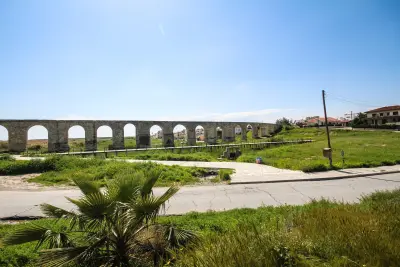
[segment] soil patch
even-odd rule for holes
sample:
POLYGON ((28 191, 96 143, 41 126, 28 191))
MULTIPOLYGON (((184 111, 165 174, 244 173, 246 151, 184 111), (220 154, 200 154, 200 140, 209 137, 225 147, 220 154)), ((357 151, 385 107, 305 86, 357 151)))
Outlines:
POLYGON ((37 191, 46 190, 69 189, 71 189, 75 187, 69 186, 46 186, 36 183, 32 182, 28 182, 29 179, 34 178, 42 174, 38 173, 34 173, 32 174, 28 174, 8 176, 0 176, 0 191, 11 191, 32 190, 37 191))

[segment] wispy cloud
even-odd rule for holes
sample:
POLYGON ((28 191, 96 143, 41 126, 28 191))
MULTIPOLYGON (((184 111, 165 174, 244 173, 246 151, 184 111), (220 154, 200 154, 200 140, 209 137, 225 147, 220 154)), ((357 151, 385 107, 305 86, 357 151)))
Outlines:
POLYGON ((162 23, 159 23, 158 27, 161 34, 164 36, 166 35, 164 29, 164 27, 162 23))

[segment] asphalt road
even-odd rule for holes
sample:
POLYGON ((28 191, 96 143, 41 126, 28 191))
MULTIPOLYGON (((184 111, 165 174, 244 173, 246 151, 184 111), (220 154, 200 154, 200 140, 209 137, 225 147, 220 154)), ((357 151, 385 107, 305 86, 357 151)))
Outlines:
MULTIPOLYGON (((362 195, 371 193, 377 190, 389 190, 400 188, 400 174, 386 174, 388 175, 369 176, 349 179, 305 182, 296 182, 267 184, 233 185, 204 186, 182 187, 178 193, 171 199, 166 208, 166 214, 181 214, 193 211, 204 212, 210 210, 219 211, 245 207, 254 208, 264 205, 270 205, 275 206, 287 204, 292 205, 298 205, 306 203, 313 199, 318 199, 325 198, 333 200, 349 202, 357 202, 362 195)), ((74 208, 63 196, 78 197, 80 194, 78 190, 52 190, 50 191, 0 191, 0 218, 15 216, 42 216, 38 206, 40 203, 49 203, 67 209, 74 208)), ((159 194, 163 192, 166 188, 156 188, 154 193, 159 194)))

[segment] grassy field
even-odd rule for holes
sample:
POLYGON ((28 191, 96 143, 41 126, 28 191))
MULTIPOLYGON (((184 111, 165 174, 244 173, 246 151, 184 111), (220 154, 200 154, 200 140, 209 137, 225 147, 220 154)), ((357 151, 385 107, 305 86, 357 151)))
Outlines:
MULTIPOLYGON (((342 168, 342 161, 341 152, 343 149, 345 157, 344 168, 371 167, 386 165, 400 164, 400 133, 387 131, 362 131, 340 130, 331 130, 331 140, 333 151, 333 162, 335 168, 342 168)), ((329 163, 327 159, 322 156, 322 149, 327 146, 327 139, 324 129, 296 129, 282 132, 273 138, 277 140, 312 139, 316 142, 306 144, 282 146, 259 151, 255 150, 245 152, 238 160, 242 162, 254 162, 256 157, 262 157, 263 163, 280 168, 308 171, 323 171, 329 169, 329 163)))
MULTIPOLYGON (((39 176, 31 179, 28 181, 39 183, 45 185, 70 185, 72 178, 87 180, 93 180, 103 186, 108 179, 112 179, 120 175, 126 175, 137 171, 145 173, 151 170, 155 170, 161 174, 161 178, 157 182, 156 186, 169 186, 173 184, 185 185, 203 182, 207 177, 211 178, 217 175, 219 171, 205 168, 173 166, 167 166, 149 162, 143 163, 128 163, 120 161, 108 161, 94 158, 90 159, 83 159, 71 157, 55 157, 44 160, 18 161, 6 159, 0 161, 0 175, 10 175, 32 173, 43 173, 39 176)), ((219 176, 211 182, 219 182, 226 179, 220 179, 219 176)), ((223 170, 220 177, 224 176, 223 170)), ((228 172, 232 175, 232 170, 228 172)))
MULTIPOLYGON (((367 266, 398 266, 400 259, 400 189, 390 192, 378 192, 362 198, 360 204, 335 203, 323 200, 300 206, 263 207, 256 209, 239 209, 223 212, 191 213, 181 216, 168 216, 159 218, 160 223, 171 223, 177 226, 195 231, 200 237, 200 243, 191 250, 178 255, 174 266, 220 267, 249 266, 253 267, 276 266, 344 266, 352 267, 367 266)), ((23 245, 0 248, 0 266, 35 266, 33 261, 39 254, 34 250, 35 242, 23 245)), ((0 238, 11 231, 24 228, 25 224, 16 225, 0 225, 0 238)), ((42 219, 34 222, 38 225, 46 225, 50 224, 50 219, 42 219)), ((60 228, 64 226, 62 219, 58 224, 60 228)))
MULTIPOLYGON (((387 131, 362 131, 340 130, 331 130, 331 141, 333 149, 333 157, 334 169, 339 168, 372 167, 386 165, 400 164, 400 133, 387 131), (342 149, 344 152, 344 165, 341 156, 342 149)), ((257 157, 261 157, 264 164, 280 168, 296 170, 302 170, 307 172, 314 171, 325 171, 330 169, 328 160, 322 156, 322 149, 327 146, 326 135, 324 129, 308 128, 310 129, 295 129, 288 131, 284 131, 268 140, 275 141, 310 139, 316 141, 312 143, 293 145, 287 145, 259 150, 249 149, 242 149, 242 154, 236 161, 254 163, 257 157)), ((181 150, 177 149, 173 152, 169 151, 157 151, 135 152, 128 154, 128 158, 143 159, 172 160, 207 161, 217 161, 224 149, 212 151, 195 152, 188 150, 181 150)))

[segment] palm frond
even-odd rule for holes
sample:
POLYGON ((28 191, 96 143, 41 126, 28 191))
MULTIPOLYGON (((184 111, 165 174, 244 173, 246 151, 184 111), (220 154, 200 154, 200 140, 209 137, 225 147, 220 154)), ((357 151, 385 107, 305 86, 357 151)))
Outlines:
POLYGON ((127 217, 128 215, 128 219, 134 223, 140 222, 144 220, 147 222, 152 221, 156 218, 161 209, 165 207, 165 202, 169 200, 180 188, 172 186, 163 195, 159 197, 151 196, 144 197, 139 199, 133 200, 130 204, 129 212, 125 213, 127 217))
POLYGON ((152 190, 154 186, 157 181, 161 176, 161 172, 155 169, 153 169, 146 173, 148 178, 146 180, 142 186, 141 191, 142 198, 150 195, 151 193, 152 195, 152 190))
POLYGON ((53 230, 47 230, 43 236, 43 237, 38 243, 36 247, 37 250, 42 244, 46 242, 48 244, 48 248, 51 249, 56 248, 73 247, 74 245, 67 234, 66 233, 51 231, 53 230))
POLYGON ((43 239, 45 234, 49 229, 34 224, 30 224, 25 227, 5 236, 2 240, 2 244, 7 245, 17 245, 35 241, 39 241, 43 239))
POLYGON ((109 197, 115 201, 123 203, 128 203, 132 198, 136 198, 140 191, 140 183, 143 179, 143 173, 132 173, 132 174, 121 176, 114 179, 108 183, 107 190, 109 197))
POLYGON ((179 191, 179 187, 175 186, 171 186, 163 195, 159 197, 159 201, 163 203, 163 205, 172 197, 179 191))
POLYGON ((84 195, 87 195, 96 193, 100 193, 100 186, 92 181, 85 180, 81 179, 74 178, 72 179, 76 186, 78 186, 81 191, 84 195))
POLYGON ((40 251, 39 266, 54 267, 63 266, 73 261, 77 261, 85 266, 89 263, 93 266, 101 266, 101 264, 94 264, 96 261, 99 262, 99 251, 105 244, 108 238, 104 237, 99 239, 94 243, 89 246, 74 247, 60 248, 40 251))
POLYGON ((52 205, 44 203, 40 205, 40 208, 44 215, 49 216, 47 217, 62 218, 70 218, 76 216, 76 214, 72 212, 70 212, 52 205))
POLYGON ((63 266, 75 260, 77 260, 80 255, 86 251, 88 247, 86 246, 84 247, 73 247, 53 249, 40 251, 40 257, 38 262, 38 266, 49 267, 54 267, 63 266))
POLYGON ((89 218, 94 219, 102 219, 106 216, 112 214, 114 206, 113 205, 115 204, 112 199, 109 198, 108 195, 99 192, 97 193, 93 193, 85 196, 77 200, 73 199, 67 197, 68 200, 77 206, 79 211, 83 214, 89 218))
POLYGON ((35 250, 39 249, 45 242, 48 246, 48 248, 58 248, 62 247, 73 246, 73 242, 70 239, 66 233, 55 231, 51 229, 36 225, 37 224, 29 224, 28 226, 22 229, 16 231, 8 235, 6 235, 2 242, 5 245, 16 245, 36 241, 38 241, 36 245, 35 250))
POLYGON ((185 246, 192 243, 196 243, 199 239, 197 235, 193 232, 188 230, 177 228, 172 225, 170 225, 166 227, 165 232, 165 238, 168 242, 170 247, 177 248, 183 246, 185 246))

